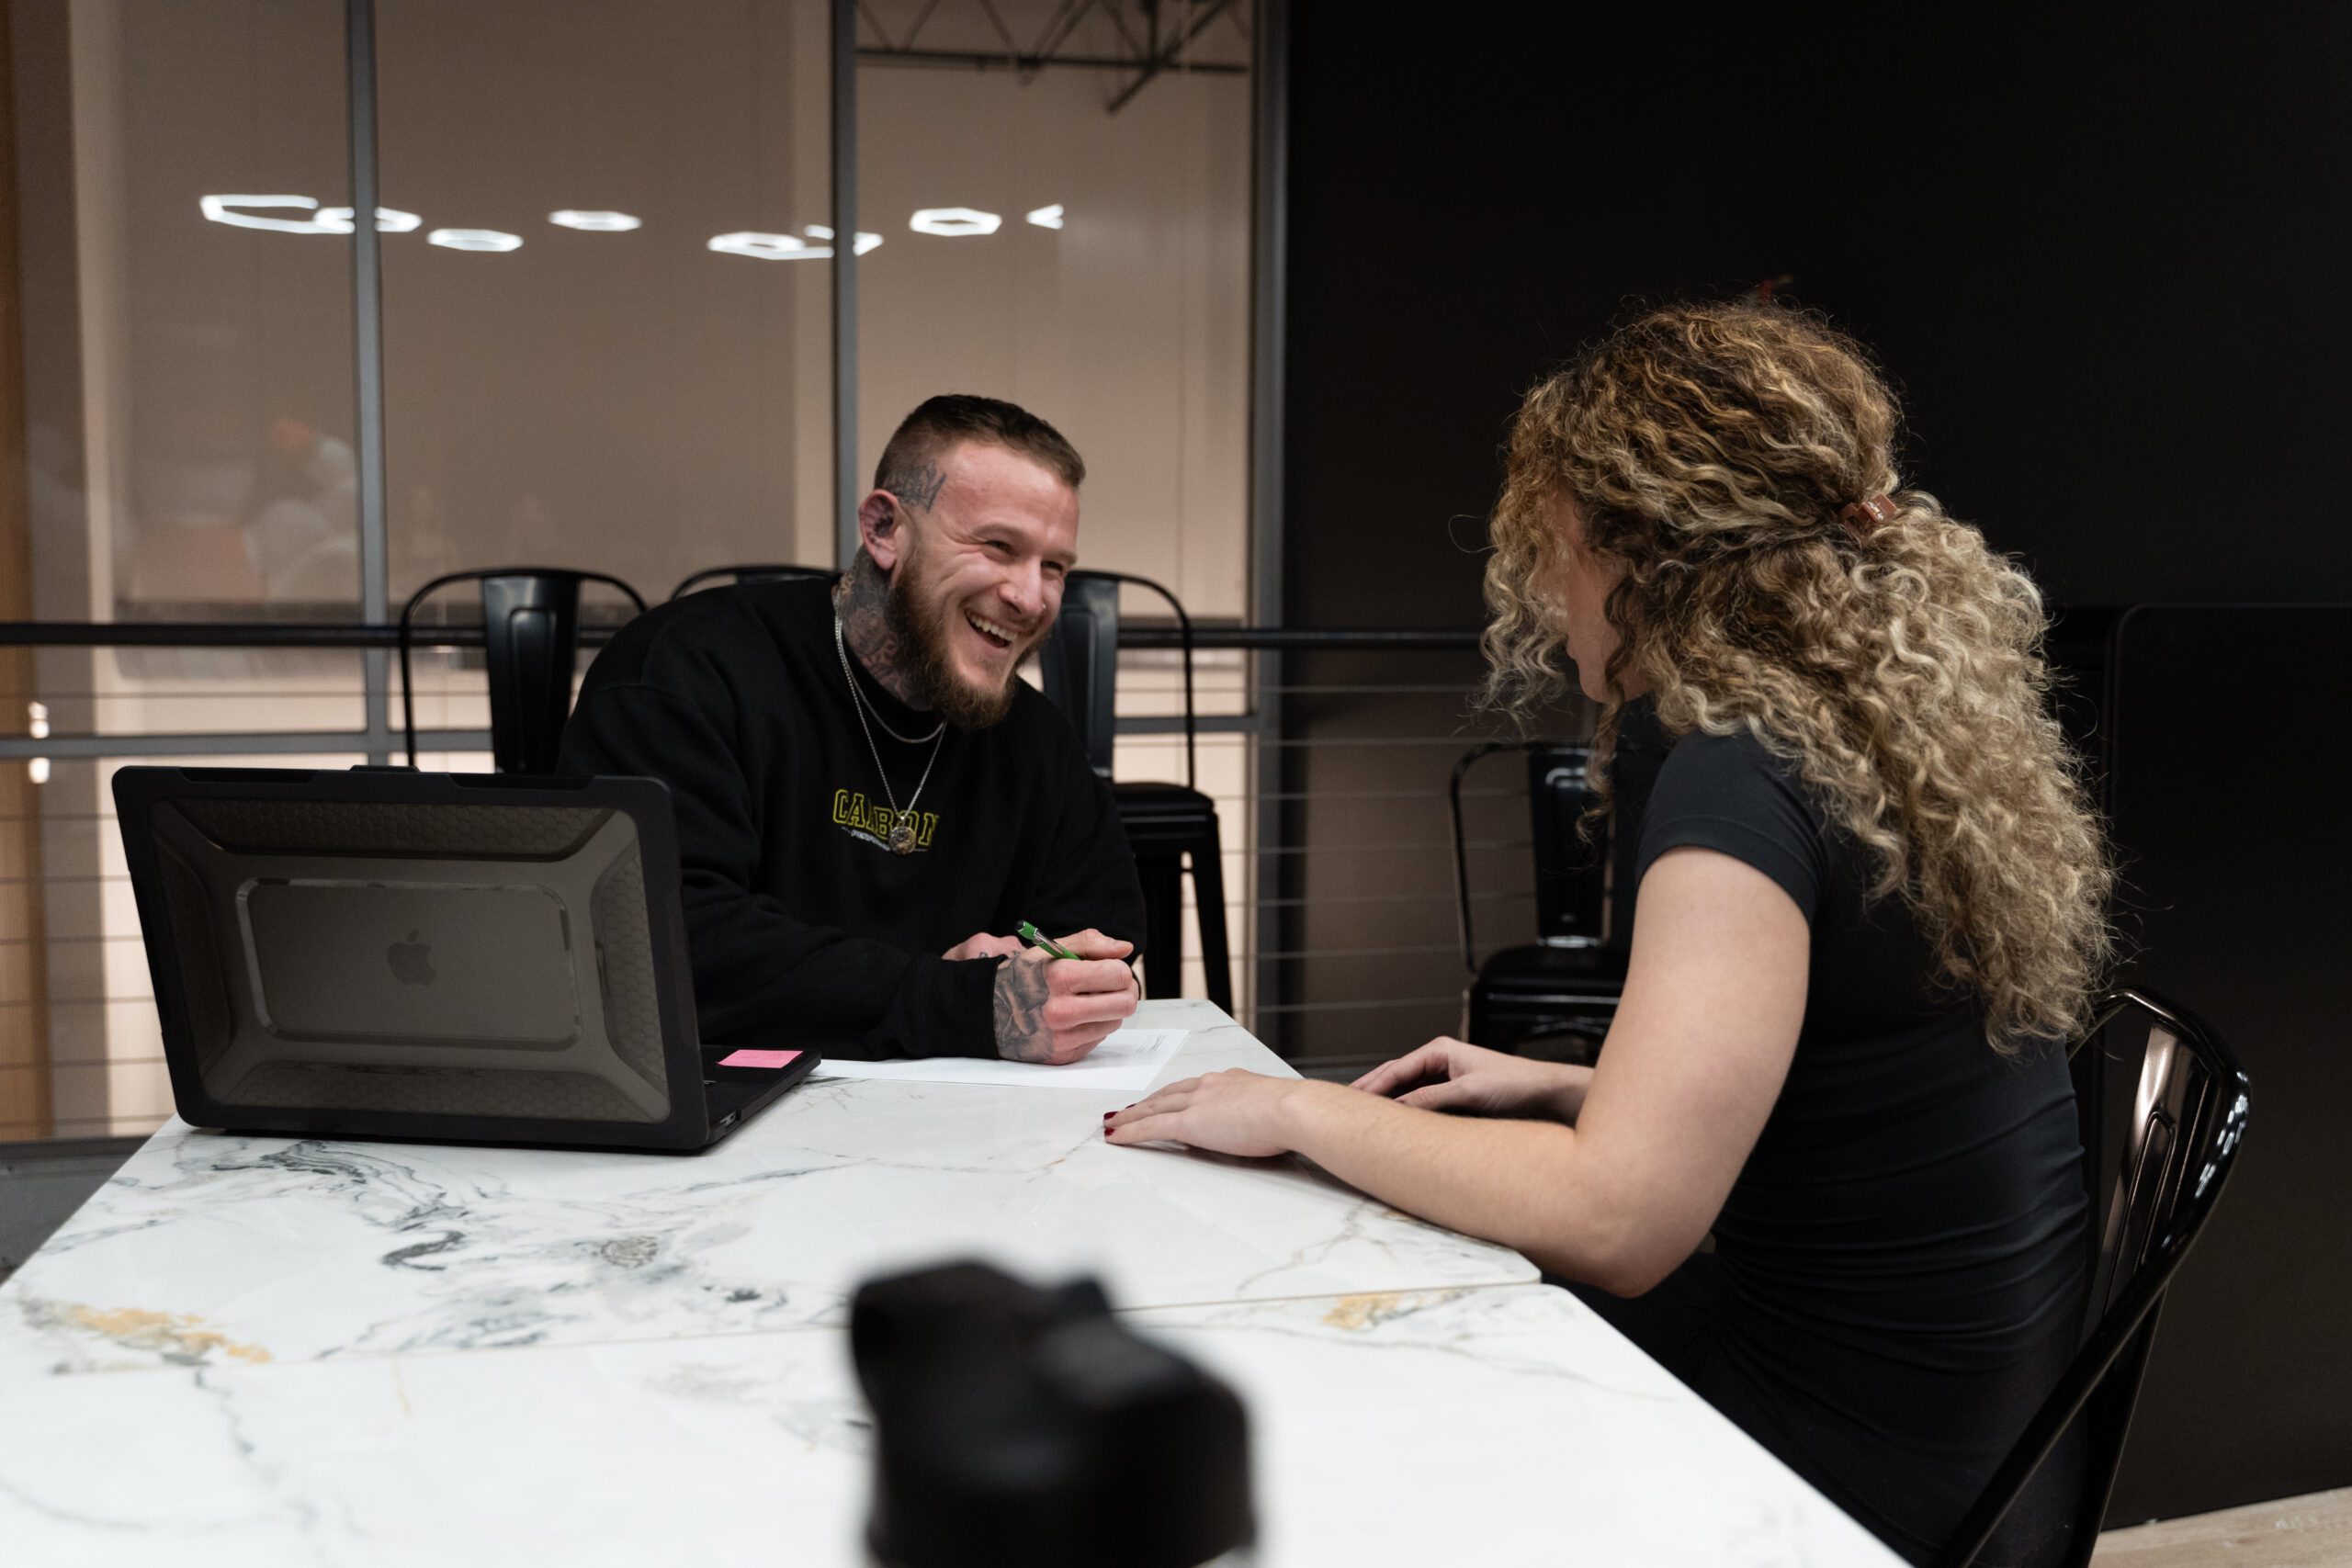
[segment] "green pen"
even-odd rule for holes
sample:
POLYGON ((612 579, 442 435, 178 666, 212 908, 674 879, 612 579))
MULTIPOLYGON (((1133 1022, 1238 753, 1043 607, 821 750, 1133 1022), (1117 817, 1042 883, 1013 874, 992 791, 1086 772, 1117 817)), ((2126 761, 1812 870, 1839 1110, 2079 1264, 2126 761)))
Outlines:
POLYGON ((1077 955, 1043 936, 1032 922, 1024 919, 1016 926, 1016 934, 1026 942, 1047 953, 1052 957, 1061 959, 1075 959, 1077 955))

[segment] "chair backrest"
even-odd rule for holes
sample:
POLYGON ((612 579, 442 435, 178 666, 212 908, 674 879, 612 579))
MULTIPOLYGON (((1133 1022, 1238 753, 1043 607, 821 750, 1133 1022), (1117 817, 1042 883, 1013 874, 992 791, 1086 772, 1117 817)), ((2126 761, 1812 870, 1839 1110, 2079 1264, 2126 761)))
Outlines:
POLYGON ((1039 652, 1046 696, 1069 717, 1096 773, 1106 780, 1112 776, 1118 662, 1119 588, 1128 584, 1153 592, 1168 603, 1180 626, 1187 787, 1197 787, 1193 627, 1184 607, 1168 589, 1152 580, 1124 573, 1077 570, 1065 579, 1061 608, 1053 631, 1039 652))
POLYGON ((1119 613, 1118 582, 1107 574, 1074 570, 1065 581, 1061 607, 1053 629, 1040 651, 1045 695, 1067 716, 1098 777, 1110 778, 1115 727, 1115 694, 1119 613))
POLYGON ((1618 826, 1632 819, 1613 806, 1598 847, 1583 839, 1580 822, 1594 800, 1588 772, 1592 751, 1587 743, 1541 740, 1485 742, 1469 750, 1458 760, 1448 781, 1458 920, 1464 963, 1474 975, 1477 968, 1462 800, 1463 780, 1481 760, 1505 750, 1524 752, 1535 873, 1536 932, 1543 944, 1567 947, 1623 947, 1630 943, 1632 890, 1627 878, 1610 870, 1630 836, 1618 826))
POLYGON ((675 600, 705 584, 724 580, 736 583, 837 577, 839 573, 831 569, 788 564, 739 564, 708 568, 693 573, 680 581, 668 596, 668 600, 675 600))
POLYGON ((2083 1478, 2067 1558, 2070 1566, 2088 1563, 2109 1503, 2165 1289, 2215 1207, 2238 1153, 2248 1114, 2248 1079, 2234 1057, 2211 1031, 2186 1011, 2141 991, 2119 991, 2103 998, 2075 1058, 2077 1086, 2098 1057, 2139 1069, 2120 1157, 2111 1171, 2093 1172, 2093 1215, 2101 1218, 2085 1314, 2086 1329, 2075 1355, 1936 1562, 1944 1568, 1973 1562, 2044 1460, 2078 1418, 2084 1423, 2083 1478))
MULTIPOLYGON (((1535 864, 1535 908, 1538 942, 1548 946, 1597 947, 1607 938, 1607 885, 1600 856, 1580 835, 1580 820, 1595 801, 1588 774, 1592 750, 1581 744, 1539 743, 1527 747, 1528 797, 1535 864)), ((1603 854, 1616 834, 1604 830, 1603 854)))
POLYGON ((409 763, 415 766, 417 750, 412 650, 414 613, 433 592, 455 581, 474 581, 480 587, 495 766, 498 772, 542 774, 554 772, 570 705, 579 635, 580 592, 583 581, 602 582, 621 591, 642 614, 646 601, 630 584, 605 574, 560 569, 519 567, 451 572, 420 586, 403 605, 399 622, 404 736, 409 763))

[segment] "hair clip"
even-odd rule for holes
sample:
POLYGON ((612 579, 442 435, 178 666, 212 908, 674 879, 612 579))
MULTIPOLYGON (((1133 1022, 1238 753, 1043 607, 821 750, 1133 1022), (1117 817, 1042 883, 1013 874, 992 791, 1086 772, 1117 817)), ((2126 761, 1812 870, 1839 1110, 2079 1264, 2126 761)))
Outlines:
POLYGON ((1893 521, 1900 510, 1888 495, 1879 494, 1842 507, 1837 514, 1858 539, 1866 539, 1879 527, 1893 521))

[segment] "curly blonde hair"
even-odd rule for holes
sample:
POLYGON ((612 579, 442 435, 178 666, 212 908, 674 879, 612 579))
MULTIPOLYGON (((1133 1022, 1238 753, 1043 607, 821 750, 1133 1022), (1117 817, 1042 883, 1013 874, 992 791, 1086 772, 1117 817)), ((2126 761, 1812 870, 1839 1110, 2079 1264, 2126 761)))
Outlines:
POLYGON ((1594 772, 1602 794, 1631 674, 1646 681, 1668 734, 1747 732, 1795 767, 1815 799, 1875 864, 1871 899, 1900 893, 1931 944, 1939 981, 1977 999, 1994 1048, 2078 1033, 2110 956, 2111 863, 2074 756, 2050 710, 2042 599, 2029 576, 1925 492, 1905 489, 1894 464, 1897 403, 1861 348, 1810 312, 1746 301, 1658 308, 1623 327, 1529 392, 1512 428, 1505 489, 1491 521, 1486 702, 1522 721, 1567 685, 1561 611, 1542 587, 1570 544, 1546 521, 1555 496, 1572 502, 1592 554, 1623 570, 1604 608, 1620 645, 1608 662, 1594 772), (1840 519, 1841 508, 1884 493, 1897 513, 1865 536, 1840 519))

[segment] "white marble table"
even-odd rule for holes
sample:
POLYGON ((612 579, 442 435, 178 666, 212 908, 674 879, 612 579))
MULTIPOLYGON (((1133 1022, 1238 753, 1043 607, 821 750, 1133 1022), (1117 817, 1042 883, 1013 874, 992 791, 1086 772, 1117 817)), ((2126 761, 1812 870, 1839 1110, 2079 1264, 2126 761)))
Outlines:
MULTIPOLYGON (((1893 1563, 1886 1550, 1565 1293, 1541 1285, 1518 1255, 1406 1219, 1303 1167, 1105 1146, 1098 1133, 1107 1097, 1091 1091, 848 1082, 806 1084, 713 1151, 684 1158, 220 1136, 171 1123, 0 1291, 0 1559, 11 1563, 643 1563, 647 1561, 856 1564, 868 1435, 841 1332, 848 1292, 870 1272, 972 1253, 1039 1278, 1095 1271, 1133 1320, 1233 1379, 1255 1424, 1266 1563, 1893 1563)), ((1164 1077, 1238 1065, 1288 1070, 1208 1003, 1157 1002, 1142 1022, 1194 1031, 1164 1077)))

